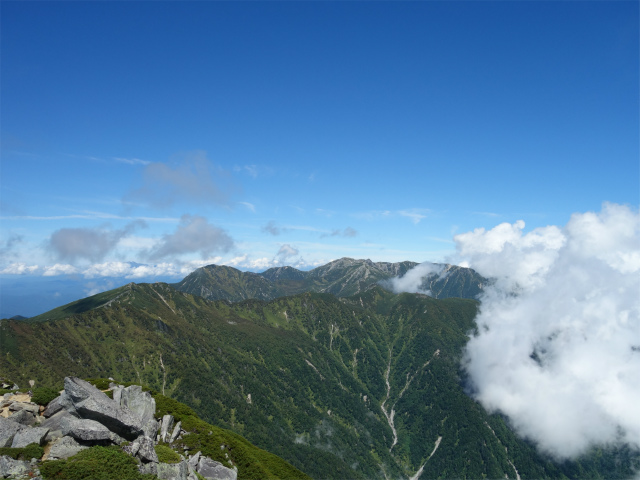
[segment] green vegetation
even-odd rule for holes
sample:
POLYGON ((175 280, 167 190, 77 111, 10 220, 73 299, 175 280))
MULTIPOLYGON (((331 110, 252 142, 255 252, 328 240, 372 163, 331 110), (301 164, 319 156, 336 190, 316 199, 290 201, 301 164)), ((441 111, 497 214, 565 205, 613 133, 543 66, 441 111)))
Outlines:
POLYGON ((2 321, 0 340, 0 371, 24 384, 30 378, 53 388, 52 380, 68 375, 99 378, 108 377, 150 386, 160 415, 171 412, 189 433, 174 445, 192 454, 199 451, 228 466, 237 465, 240 478, 300 478, 304 473, 318 479, 410 477, 424 464, 423 478, 515 478, 517 472, 523 478, 629 477, 640 464, 637 452, 609 449, 593 452, 578 461, 557 464, 538 454, 534 447, 516 436, 500 416, 490 415, 464 392, 464 372, 459 370, 461 352, 474 325, 477 301, 457 298, 438 300, 419 294, 394 295, 378 286, 345 299, 321 293, 304 293, 271 301, 247 300, 234 304, 209 300, 178 291, 165 284, 132 284, 100 295, 101 306, 53 321, 28 322, 2 321), (395 433, 387 417, 393 409, 395 433), (429 458, 439 440, 437 451, 429 458))
POLYGON ((8 447, 0 448, 0 456, 8 456, 14 459, 19 460, 30 460, 34 458, 39 459, 44 455, 44 449, 37 444, 33 443, 21 448, 10 448, 8 447))
POLYGON ((115 480, 153 480, 157 478, 153 475, 140 474, 137 468, 137 464, 134 458, 128 455, 115 446, 107 447, 95 446, 79 453, 65 460, 46 461, 39 468, 45 480, 115 480))
POLYGON ((181 462, 182 460, 179 454, 169 447, 165 445, 159 444, 155 446, 155 451, 158 457, 159 462, 164 463, 173 464, 181 462))
POLYGON ((39 405, 45 406, 51 401, 59 396, 62 389, 54 389, 46 387, 38 387, 33 390, 31 401, 39 405))

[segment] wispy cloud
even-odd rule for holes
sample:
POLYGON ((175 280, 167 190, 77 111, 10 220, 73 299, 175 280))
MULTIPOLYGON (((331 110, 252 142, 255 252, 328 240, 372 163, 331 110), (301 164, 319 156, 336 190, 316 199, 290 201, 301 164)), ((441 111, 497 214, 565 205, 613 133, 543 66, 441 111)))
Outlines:
POLYGON ((77 260, 84 259, 95 262, 102 259, 115 248, 119 241, 124 237, 132 233, 136 229, 147 225, 141 221, 137 221, 129 224, 122 229, 116 230, 112 230, 104 228, 63 228, 55 231, 50 237, 47 243, 47 247, 52 254, 59 260, 73 262, 77 260))
POLYGON ((271 220, 267 224, 260 228, 263 232, 268 233, 274 236, 280 235, 283 231, 287 230, 277 225, 276 221, 271 220))
POLYGON ((135 158, 134 158, 113 157, 113 159, 117 162, 126 164, 131 165, 142 165, 144 166, 153 163, 147 160, 146 160, 135 158))
POLYGON ((234 188, 227 173, 220 169, 215 168, 207 158, 205 152, 198 151, 184 155, 177 166, 173 167, 163 163, 151 163, 146 165, 143 172, 143 185, 129 194, 124 200, 140 201, 150 206, 158 208, 164 208, 185 200, 192 201, 205 202, 222 206, 227 206, 234 188))
POLYGON ((358 233, 354 228, 348 227, 343 230, 339 229, 335 229, 328 233, 324 233, 320 236, 321 238, 330 237, 341 237, 352 238, 358 235, 358 233))
POLYGON ((413 222, 411 223, 417 224, 428 216, 430 210, 424 209, 411 209, 407 210, 402 210, 397 212, 401 216, 409 218, 413 222))
POLYGON ((199 216, 184 215, 175 232, 164 236, 157 246, 148 253, 148 259, 155 260, 190 253, 199 253, 204 259, 214 252, 227 252, 234 247, 234 241, 224 230, 209 223, 206 218, 199 216))
POLYGON ((431 213, 430 209, 416 208, 411 209, 395 210, 396 211, 386 210, 374 210, 367 212, 360 212, 351 215, 354 217, 360 219, 372 221, 401 217, 409 218, 413 224, 418 224, 422 220, 428 217, 431 213))
POLYGON ((174 217, 157 217, 135 216, 124 216, 101 212, 84 212, 84 213, 65 215, 41 216, 24 215, 4 216, 0 216, 0 220, 22 220, 45 221, 72 220, 72 219, 103 220, 143 221, 146 222, 163 222, 174 223, 179 221, 181 219, 174 217))
POLYGON ((240 204, 244 206, 250 211, 254 214, 256 210, 254 205, 248 202, 237 202, 240 204))

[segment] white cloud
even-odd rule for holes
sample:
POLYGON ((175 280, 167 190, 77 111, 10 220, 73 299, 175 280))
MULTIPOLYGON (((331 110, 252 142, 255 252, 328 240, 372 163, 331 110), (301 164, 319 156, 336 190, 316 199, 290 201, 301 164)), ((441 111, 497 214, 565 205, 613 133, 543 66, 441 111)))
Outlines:
POLYGON ((244 206, 253 213, 255 213, 256 210, 254 205, 248 202, 237 202, 240 204, 244 206))
POLYGON ((189 253, 199 253, 204 258, 208 257, 212 252, 216 251, 227 252, 234 247, 234 243, 230 236, 223 230, 213 225, 209 224, 206 218, 199 216, 184 215, 175 232, 164 236, 157 246, 152 249, 149 253, 149 258, 153 260, 189 253))
POLYGON ((288 244, 282 245, 274 258, 274 262, 276 262, 280 264, 284 264, 286 262, 291 258, 299 255, 299 250, 296 248, 288 244))
POLYGON ((29 265, 20 262, 16 262, 9 265, 0 271, 0 274, 17 275, 34 274, 41 268, 37 265, 29 265))
POLYGON ((428 262, 426 262, 418 265, 405 273, 405 275, 401 277, 396 277, 390 280, 389 284, 395 293, 407 292, 412 293, 420 293, 429 295, 432 293, 427 289, 422 288, 423 278, 434 275, 442 275, 444 270, 444 265, 440 265, 428 262))
POLYGON ((147 160, 144 160, 136 158, 131 158, 113 157, 114 160, 118 162, 123 163, 130 165, 148 165, 153 162, 151 162, 147 160))
POLYGON ((402 210, 398 212, 399 215, 411 219, 412 223, 417 224, 426 217, 427 219, 428 210, 422 209, 411 209, 409 210, 402 210))
POLYGON ((44 267, 43 276, 56 276, 61 275, 74 274, 78 273, 78 269, 72 265, 66 264, 54 264, 56 265, 44 267))
POLYGON ((565 227, 550 226, 523 233, 524 222, 500 225, 488 231, 478 229, 455 237, 459 259, 485 276, 495 278, 495 284, 485 290, 477 320, 479 333, 470 339, 466 351, 466 366, 476 390, 475 396, 488 410, 504 412, 520 434, 532 440, 544 451, 561 458, 579 455, 592 445, 624 441, 640 447, 640 381, 640 215, 627 206, 605 204, 599 213, 574 214, 565 227))

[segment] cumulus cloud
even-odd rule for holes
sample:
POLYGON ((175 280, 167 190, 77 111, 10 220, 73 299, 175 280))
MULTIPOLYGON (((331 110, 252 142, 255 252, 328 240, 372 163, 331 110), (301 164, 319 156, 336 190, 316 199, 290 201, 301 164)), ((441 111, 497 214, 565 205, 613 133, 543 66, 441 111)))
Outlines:
POLYGON ((428 295, 432 293, 427 289, 423 287, 425 277, 438 276, 443 275, 445 266, 441 264, 436 264, 428 262, 420 264, 406 272, 404 276, 391 279, 387 283, 394 293, 406 292, 413 293, 420 293, 428 295))
POLYGON ((67 264, 54 264, 56 265, 44 267, 42 275, 45 276, 52 276, 65 275, 76 274, 79 270, 75 267, 71 265, 67 264))
POLYGON ((48 247, 55 257, 62 261, 73 262, 80 259, 85 259, 91 261, 101 261, 107 254, 113 250, 121 239, 130 234, 136 229, 146 225, 143 221, 136 221, 129 224, 122 229, 118 230, 110 230, 106 228, 63 228, 56 231, 51 235, 48 243, 48 247))
POLYGON ((33 274, 39 271, 40 267, 37 265, 28 265, 24 263, 20 262, 16 262, 9 265, 1 270, 0 269, 0 274, 15 275, 22 275, 33 274))
POLYGON ((458 258, 484 276, 493 278, 496 282, 485 289, 477 318, 478 330, 467 345, 465 365, 472 381, 476 398, 489 410, 504 413, 519 433, 535 442, 541 450, 560 458, 574 457, 586 451, 590 446, 625 442, 640 448, 640 319, 640 217, 638 211, 626 206, 605 204, 600 213, 575 213, 564 227, 551 226, 524 233, 525 222, 503 223, 490 230, 478 229, 455 237, 458 258))
POLYGON ((206 218, 199 216, 183 215, 175 233, 164 235, 159 244, 149 252, 148 257, 152 260, 157 260, 162 258, 190 253, 199 253, 204 259, 214 252, 227 252, 234 247, 234 241, 224 230, 209 223, 206 218))
POLYGON ((231 192, 230 183, 225 172, 219 169, 215 169, 209 160, 207 160, 205 152, 197 151, 184 156, 177 167, 173 168, 165 163, 156 162, 146 165, 143 172, 143 186, 132 192, 129 196, 131 200, 144 202, 154 207, 163 208, 172 205, 181 200, 189 200, 227 206, 231 192))

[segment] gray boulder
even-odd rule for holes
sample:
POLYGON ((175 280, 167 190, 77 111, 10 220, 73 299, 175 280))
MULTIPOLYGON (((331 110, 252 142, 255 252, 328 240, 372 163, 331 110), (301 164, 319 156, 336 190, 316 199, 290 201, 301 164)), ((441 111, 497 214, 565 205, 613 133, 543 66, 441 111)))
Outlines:
POLYGON ((156 405, 155 400, 149 392, 143 392, 141 386, 135 385, 114 390, 114 401, 118 395, 118 401, 120 406, 128 408, 139 420, 143 427, 144 435, 148 437, 154 437, 158 429, 158 425, 154 417, 156 412, 156 405))
POLYGON ((143 426, 139 418, 134 415, 129 409, 123 408, 95 387, 87 382, 76 377, 66 377, 65 382, 65 392, 72 404, 76 414, 81 418, 94 420, 102 424, 111 431, 129 440, 134 440, 143 433, 143 426))
POLYGON ((177 439, 181 432, 181 421, 179 421, 176 425, 169 439, 169 443, 172 443, 177 439))
POLYGON ((139 458, 142 462, 147 463, 149 462, 158 463, 158 458, 154 448, 155 444, 151 438, 145 436, 141 436, 133 442, 137 451, 135 455, 139 458))
POLYGON ((62 436, 70 436, 79 441, 97 444, 123 443, 123 439, 102 424, 94 420, 77 418, 64 409, 41 423, 41 427, 48 428, 53 432, 60 432, 62 436))
POLYGON ((35 416, 39 413, 39 405, 29 402, 12 402, 9 406, 9 410, 17 412, 18 411, 25 410, 31 413, 35 416))
POLYGON ((187 461, 183 461, 175 464, 157 463, 157 477, 162 480, 188 480, 189 472, 187 461))
POLYGON ((25 461, 15 460, 8 456, 0 456, 0 478, 17 478, 22 475, 27 475, 32 469, 31 463, 29 461, 25 461))
POLYGON ((73 438, 69 436, 64 436, 55 441, 52 445, 47 458, 50 460, 66 459, 78 453, 83 450, 89 448, 79 443, 73 438))
POLYGON ((172 415, 168 414, 163 416, 161 424, 160 441, 167 442, 169 438, 170 432, 173 426, 174 418, 172 415))
POLYGON ((222 464, 207 457, 200 457, 196 471, 208 480, 237 480, 237 471, 223 466, 222 464))
POLYGON ((36 424, 36 416, 27 410, 20 410, 15 412, 8 417, 13 422, 20 424, 24 426, 32 426, 36 424))
POLYGON ((59 396, 52 400, 46 407, 43 413, 44 418, 48 418, 55 414, 63 409, 63 407, 61 403, 61 396, 59 396))
POLYGON ((0 416, 0 448, 6 447, 10 447, 17 432, 27 427, 12 421, 0 416))
POLYGON ((11 447, 14 448, 22 448, 32 443, 35 443, 39 445, 44 445, 44 440, 49 430, 48 428, 36 427, 32 428, 26 428, 21 430, 16 433, 13 439, 11 447))
POLYGON ((198 464, 201 454, 201 453, 199 450, 197 453, 189 458, 188 462, 191 468, 193 468, 195 471, 197 468, 198 464))

